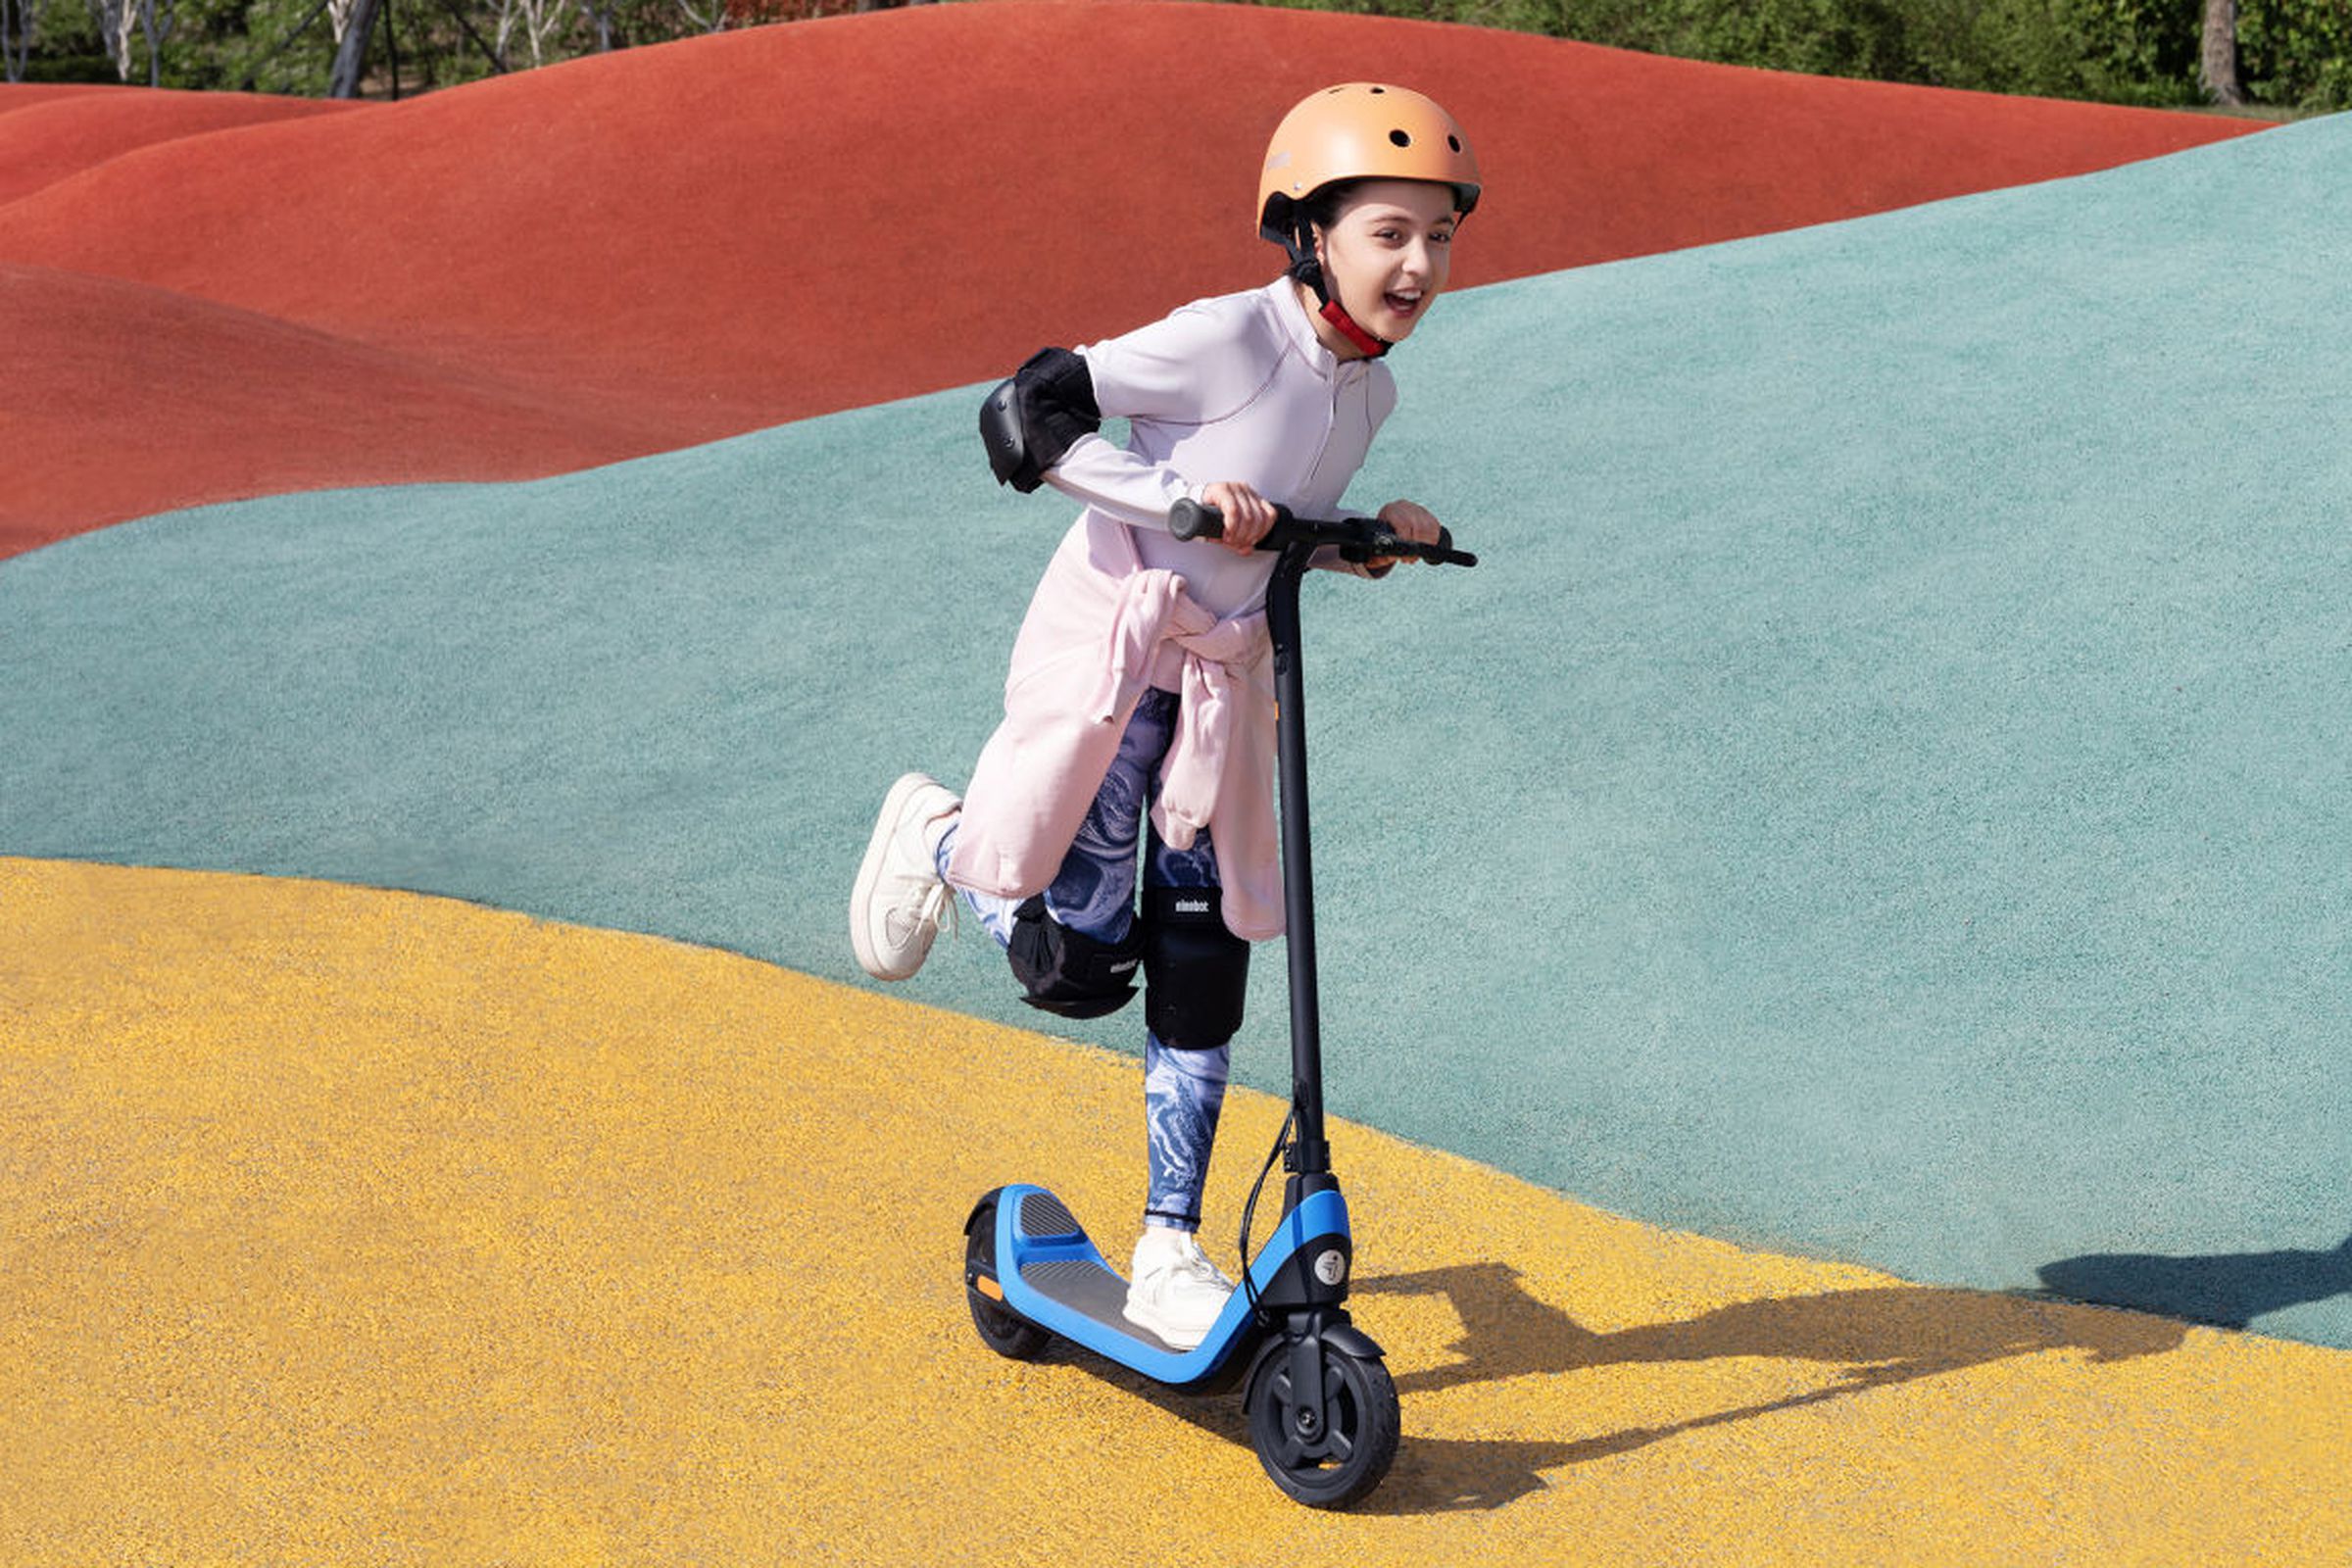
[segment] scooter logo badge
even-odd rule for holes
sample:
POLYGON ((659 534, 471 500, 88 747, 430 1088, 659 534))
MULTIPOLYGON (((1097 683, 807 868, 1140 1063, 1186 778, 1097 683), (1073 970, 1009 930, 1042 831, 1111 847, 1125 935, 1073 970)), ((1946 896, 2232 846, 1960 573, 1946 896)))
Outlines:
POLYGON ((1345 1254, 1337 1249, 1324 1250, 1316 1259, 1313 1266, 1315 1277, 1326 1287, 1336 1287, 1342 1283, 1348 1273, 1348 1260, 1345 1254))

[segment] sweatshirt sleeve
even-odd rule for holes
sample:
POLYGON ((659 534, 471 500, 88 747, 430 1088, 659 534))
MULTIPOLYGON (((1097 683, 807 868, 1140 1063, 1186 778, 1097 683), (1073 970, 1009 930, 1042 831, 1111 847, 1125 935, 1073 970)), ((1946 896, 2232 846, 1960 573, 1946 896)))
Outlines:
POLYGON ((1200 499, 1200 487, 1188 484, 1171 466, 1152 463, 1097 434, 1084 435, 1044 477, 1050 486, 1125 523, 1166 529, 1168 512, 1179 499, 1200 499))
MULTIPOLYGON (((1253 339, 1251 310, 1247 296, 1197 302, 1135 331, 1080 348, 1102 416, 1175 425, 1202 425, 1228 417, 1247 407, 1271 375, 1272 364, 1253 339)), ((1164 529, 1168 511, 1179 499, 1199 499, 1204 485, 1224 476, 1206 475, 1194 482, 1164 464, 1154 463, 1095 434, 1078 440, 1044 477, 1057 490, 1127 523, 1164 529)))

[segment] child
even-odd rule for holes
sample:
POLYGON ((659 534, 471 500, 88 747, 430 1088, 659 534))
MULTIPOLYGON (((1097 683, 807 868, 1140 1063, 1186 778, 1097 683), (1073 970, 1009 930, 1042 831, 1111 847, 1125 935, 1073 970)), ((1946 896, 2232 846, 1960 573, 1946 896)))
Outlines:
MULTIPOLYGON (((1035 594, 1013 652, 1004 720, 984 751, 964 801, 918 772, 901 777, 885 800, 852 896, 852 940, 861 965, 878 979, 906 979, 922 964, 956 889, 1005 950, 1029 1003, 1066 1017, 1102 1017, 1132 999, 1139 965, 1145 978, 1149 1198, 1124 1312, 1178 1349, 1200 1344, 1234 1287, 1198 1246, 1201 1195, 1243 1005, 1250 943, 1281 934, 1282 909, 1273 792, 1273 711, 1263 603, 1275 557, 1253 552, 1281 502, 1302 516, 1332 516, 1396 394, 1382 355, 1412 332, 1447 281, 1451 237, 1479 197, 1479 173, 1458 125, 1433 101, 1403 88, 1353 82, 1309 96, 1276 128, 1260 177, 1259 232, 1290 252, 1290 270, 1268 287, 1192 304, 1153 325, 1075 351, 1045 349, 989 398, 980 420, 997 478, 1026 492, 1045 482, 1085 504, 1035 594), (1179 542, 1166 529, 1169 507, 1189 496, 1223 514, 1223 541, 1179 542), (1132 420, 1124 451, 1097 433, 1104 415, 1132 420), (1144 917, 1134 908, 1141 837, 1144 917)), ((1378 515, 1399 538, 1434 543, 1438 520, 1411 501, 1393 501, 1378 515)), ((1317 564, 1380 577, 1393 562, 1350 567, 1335 559, 1317 564)))

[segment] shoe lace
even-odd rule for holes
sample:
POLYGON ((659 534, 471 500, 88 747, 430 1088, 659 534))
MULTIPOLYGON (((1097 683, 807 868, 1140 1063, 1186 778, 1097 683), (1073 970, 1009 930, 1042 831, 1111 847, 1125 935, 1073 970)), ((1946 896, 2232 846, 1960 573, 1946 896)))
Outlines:
POLYGON ((1171 1266, 1203 1284, 1214 1286, 1230 1292, 1234 1287, 1233 1282, 1224 1275, 1196 1241, 1191 1241, 1171 1266))
POLYGON ((960 903, 952 887, 944 881, 936 882, 927 892, 922 907, 922 918, 943 929, 952 941, 958 929, 959 919, 958 910, 960 903))
POLYGON ((919 904, 911 911, 893 911, 889 918, 904 921, 904 927, 892 933, 903 940, 906 934, 929 926, 943 928, 953 941, 958 927, 957 900, 953 889, 943 881, 934 881, 927 887, 919 904))

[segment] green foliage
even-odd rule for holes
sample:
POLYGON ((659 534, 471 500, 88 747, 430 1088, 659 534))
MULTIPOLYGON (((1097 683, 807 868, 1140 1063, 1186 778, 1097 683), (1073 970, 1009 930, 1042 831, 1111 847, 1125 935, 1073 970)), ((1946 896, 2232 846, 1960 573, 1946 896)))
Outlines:
POLYGON ((1715 0, 1665 0, 1659 4, 1622 10, 1633 13, 1622 20, 1655 30, 1640 47, 1679 57, 1825 75, 1907 79, 1915 75, 1903 44, 1904 19, 1890 0, 1751 0, 1731 6, 1715 0))
MULTIPOLYGON (((2203 0, 1267 0, 1275 4, 1452 22, 1534 32, 1660 54, 1786 71, 2148 106, 2186 106, 2203 101, 2197 78, 2203 0)), ((2352 0, 2240 0, 2242 74, 2257 100, 2308 109, 2352 107, 2352 0)))
MULTIPOLYGON (((1265 0, 1272 4, 1467 24, 1543 34, 1687 58, 1793 72, 2153 106, 2199 103, 2197 72, 2203 0, 1265 0)), ((166 85, 313 94, 324 92, 334 40, 316 0, 162 0, 175 16, 161 70, 166 85)), ((2241 77, 2256 101, 2303 111, 2352 108, 2352 0, 2240 0, 2241 77)), ((389 0, 399 40, 402 91, 412 92, 472 79, 492 72, 500 0, 389 0)), ((850 10, 848 0, 596 0, 615 47, 657 42, 700 31, 687 7, 728 3, 736 24, 850 10)), ((51 0, 28 74, 34 79, 116 79, 83 0, 51 0)), ((600 36, 587 6, 577 0, 543 54, 550 62, 597 49, 600 36)), ((390 91, 385 40, 379 31, 371 50, 370 97, 390 91)), ((506 67, 527 68, 531 52, 518 33, 506 47, 506 67)))
POLYGON ((2196 74, 2202 24, 2202 0, 1987 0, 1959 34, 1959 57, 1948 83, 1997 91, 2154 106, 2190 104, 2198 100, 2196 74))
POLYGON ((323 94, 334 43, 326 17, 319 16, 298 36, 295 29, 316 8, 317 0, 176 0, 182 29, 202 41, 194 46, 167 51, 166 85, 191 88, 243 89, 306 96, 323 94))
POLYGON ((2352 0, 2240 0, 2239 37, 2242 73, 2256 101, 2310 111, 2352 110, 2352 0))
POLYGON ((39 20, 34 46, 26 63, 25 79, 33 82, 115 81, 119 79, 96 24, 86 7, 75 0, 51 0, 39 20))

